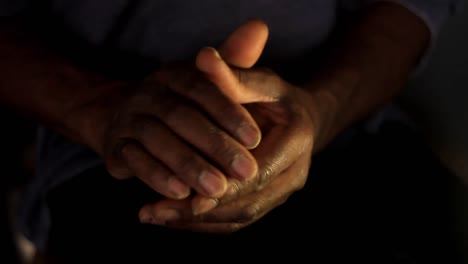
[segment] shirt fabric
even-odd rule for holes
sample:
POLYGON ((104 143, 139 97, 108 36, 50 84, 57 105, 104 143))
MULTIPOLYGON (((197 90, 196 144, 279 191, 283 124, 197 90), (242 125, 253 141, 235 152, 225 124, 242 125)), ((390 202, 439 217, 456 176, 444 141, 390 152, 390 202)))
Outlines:
MULTIPOLYGON (((324 43, 332 32, 341 14, 354 11, 380 0, 314 0, 229 0, 219 1, 209 0, 199 1, 165 0, 50 0, 50 11, 62 20, 67 28, 96 46, 111 46, 161 63, 190 58, 203 46, 217 46, 236 28, 247 19, 255 17, 265 20, 270 29, 270 36, 263 57, 268 64, 281 65, 288 68, 305 63, 305 59, 320 53, 320 45, 324 43)), ((38 134, 38 166, 37 175, 26 189, 19 211, 19 221, 25 235, 41 249, 46 246, 48 229, 50 225, 48 212, 44 202, 44 194, 53 187, 84 172, 88 169, 102 164, 102 160, 85 147, 74 144, 57 134, 41 127, 38 134)), ((422 19, 431 30, 433 44, 445 20, 453 13, 460 1, 452 0, 388 0, 404 6, 422 19)), ((13 15, 29 5, 30 0, 0 0, 0 15, 13 15)), ((381 116, 369 123, 371 127, 377 127, 381 116)))

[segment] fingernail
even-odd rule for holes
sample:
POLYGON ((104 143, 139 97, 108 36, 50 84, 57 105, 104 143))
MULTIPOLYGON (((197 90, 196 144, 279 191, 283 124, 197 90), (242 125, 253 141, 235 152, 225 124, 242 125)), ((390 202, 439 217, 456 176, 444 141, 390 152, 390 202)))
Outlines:
POLYGON ((193 209, 192 207, 193 213, 195 215, 197 215, 205 213, 211 210, 216 207, 218 203, 216 199, 206 198, 200 198, 197 203, 193 205, 193 209))
POLYGON ((253 127, 249 125, 244 125, 239 128, 238 127, 237 133, 239 137, 243 142, 246 147, 250 149, 257 147, 260 142, 260 135, 258 130, 253 127))
POLYGON ((221 60, 222 60, 222 59, 219 53, 215 48, 211 47, 205 47, 210 50, 211 50, 216 57, 217 58, 221 60))
POLYGON ((254 175, 256 168, 256 163, 252 160, 242 155, 237 155, 232 163, 232 167, 234 170, 241 178, 246 179, 250 178, 254 175))
POLYGON ((168 184, 170 191, 175 197, 177 199, 183 199, 187 197, 190 193, 190 189, 187 185, 177 178, 175 177, 170 177, 168 180, 168 184))
POLYGON ((154 220, 153 218, 153 223, 160 225, 164 225, 168 222, 173 221, 180 219, 180 214, 178 211, 171 209, 166 209, 159 211, 156 216, 154 220))
POLYGON ((210 197, 217 197, 220 193, 224 192, 225 186, 225 181, 219 176, 209 172, 205 171, 204 171, 199 178, 199 181, 201 185, 205 190, 210 197))

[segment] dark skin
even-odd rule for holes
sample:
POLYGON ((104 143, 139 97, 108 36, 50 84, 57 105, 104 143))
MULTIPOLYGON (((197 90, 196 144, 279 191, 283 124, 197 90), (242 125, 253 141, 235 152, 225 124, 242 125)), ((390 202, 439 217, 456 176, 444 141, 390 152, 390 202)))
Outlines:
POLYGON ((188 69, 196 77, 175 83, 171 75, 186 75, 187 68, 172 67, 156 72, 141 82, 135 83, 118 82, 79 68, 39 44, 34 35, 25 31, 15 19, 2 19, 0 23, 0 49, 1 63, 0 94, 3 102, 32 117, 74 141, 88 146, 105 159, 110 173, 117 178, 138 177, 157 191, 170 198, 145 206, 139 214, 142 221, 195 231, 215 233, 230 233, 250 225, 285 201, 290 195, 304 186, 314 153, 324 148, 339 132, 391 100, 400 92, 407 78, 426 48, 430 32, 421 20, 404 8, 392 3, 376 3, 367 8, 340 36, 320 72, 311 73, 310 80, 299 87, 288 83, 272 71, 251 68, 260 52, 242 48, 242 42, 233 41, 226 47, 240 45, 238 49, 220 47, 221 61, 211 49, 203 49, 197 60, 198 69, 188 69), (174 156, 165 156, 166 152, 156 148, 158 136, 176 145, 174 156), (180 124, 173 121, 186 116, 187 112, 196 113, 184 120, 200 120, 184 131, 199 131, 185 134, 180 124), (172 99, 176 107, 156 108, 149 97, 162 103, 172 99), (207 147, 205 135, 213 134, 221 141, 215 141, 215 146, 207 147), (236 171, 233 165, 239 156, 249 160, 236 171), (216 115, 219 111, 219 101, 228 108, 222 118, 216 115), (211 115, 208 123, 198 109, 211 115), (242 54, 258 54, 245 61, 242 54), (250 132, 238 132, 240 127, 250 127, 250 132), (195 92, 189 86, 204 90, 203 94, 195 92), (189 197, 190 189, 196 190, 195 197, 189 197), (156 131, 159 135, 149 137, 147 130, 152 133, 156 131), (179 135, 183 137, 186 144, 177 141, 179 135), (200 149, 204 155, 196 155, 200 149), (139 155, 137 160, 128 159, 139 155))
POLYGON ((110 79, 105 76, 80 68, 48 48, 47 42, 24 26, 21 18, 1 18, 0 23, 0 55, 1 59, 0 97, 4 103, 58 132, 75 142, 89 147, 103 158, 111 175, 118 179, 137 177, 156 191, 170 198, 181 199, 188 197, 192 189, 206 197, 219 198, 226 190, 228 177, 247 179, 256 175, 257 163, 248 149, 257 146, 261 137, 260 130, 248 111, 242 106, 226 97, 197 70, 184 67, 184 78, 179 77, 163 84, 159 79, 164 79, 160 70, 155 71, 143 80, 132 83, 110 79))
POLYGON ((408 77, 420 59, 427 46, 429 39, 429 31, 423 22, 407 10, 397 5, 389 3, 381 3, 372 5, 362 13, 360 17, 342 33, 321 72, 313 74, 309 82, 300 87, 289 84, 273 72, 265 69, 238 69, 235 64, 229 65, 229 56, 222 56, 226 52, 221 49, 221 55, 225 60, 220 60, 212 50, 201 50, 198 59, 198 66, 221 90, 235 101, 245 104, 261 129, 263 138, 259 146, 251 151, 260 166, 258 176, 243 182, 230 178, 227 192, 221 199, 208 199, 198 196, 192 199, 177 201, 169 199, 146 205, 140 212, 142 222, 151 223, 199 232, 218 233, 232 233, 250 225, 272 210, 286 201, 290 195, 303 188, 306 182, 313 154, 321 150, 341 131, 354 122, 371 113, 398 95, 408 77), (198 212, 193 213, 193 208, 203 208, 202 213, 198 212))

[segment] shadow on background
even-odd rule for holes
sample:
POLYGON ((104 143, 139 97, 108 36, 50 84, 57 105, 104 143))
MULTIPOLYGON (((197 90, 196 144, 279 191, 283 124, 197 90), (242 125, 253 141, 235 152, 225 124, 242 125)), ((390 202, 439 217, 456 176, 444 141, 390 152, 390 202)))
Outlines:
POLYGON ((449 21, 441 33, 439 41, 432 54, 426 69, 418 76, 410 81, 408 88, 401 98, 402 105, 418 124, 421 129, 426 141, 443 163, 456 175, 462 180, 458 183, 453 183, 451 191, 452 211, 454 218, 453 224, 458 236, 460 247, 465 254, 465 262, 468 264, 468 135, 468 7, 466 0, 462 12, 449 21))

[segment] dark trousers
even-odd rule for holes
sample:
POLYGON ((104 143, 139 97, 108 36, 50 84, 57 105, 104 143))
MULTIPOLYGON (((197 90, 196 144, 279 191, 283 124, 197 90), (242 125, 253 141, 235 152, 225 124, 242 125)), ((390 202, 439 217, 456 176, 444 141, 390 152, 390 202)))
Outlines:
POLYGON ((332 147, 314 157, 306 187, 290 197, 288 201, 251 226, 232 235, 212 235, 184 232, 140 224, 137 215, 139 208, 146 203, 160 198, 137 180, 117 181, 110 177, 103 168, 95 168, 53 190, 47 197, 52 215, 52 226, 49 249, 49 254, 68 263, 93 263, 97 260, 121 263, 159 263, 179 261, 212 262, 239 261, 248 262, 253 260, 316 263, 458 263, 458 252, 453 234, 450 204, 450 188, 456 179, 432 154, 413 131, 398 123, 388 123, 376 134, 359 133, 346 146, 332 147))

